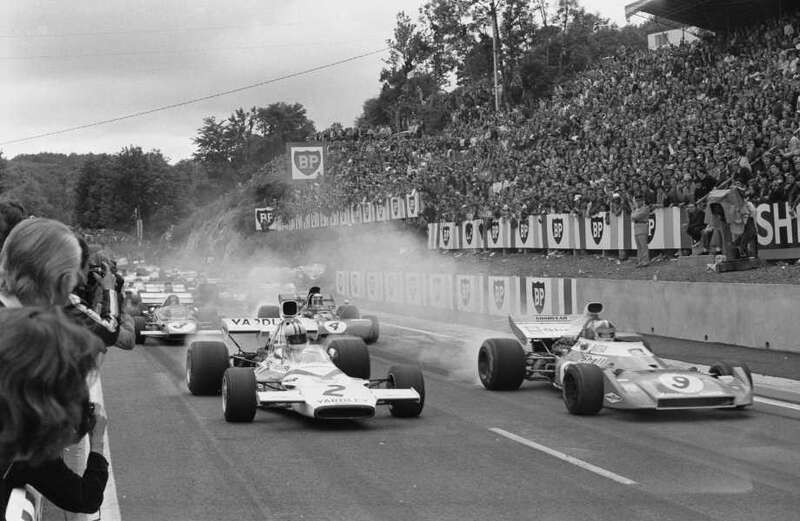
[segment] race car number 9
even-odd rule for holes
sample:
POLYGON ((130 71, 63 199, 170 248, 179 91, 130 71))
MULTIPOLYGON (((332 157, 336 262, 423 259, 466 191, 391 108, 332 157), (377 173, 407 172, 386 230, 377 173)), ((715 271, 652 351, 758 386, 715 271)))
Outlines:
POLYGON ((659 382, 666 386, 669 390, 687 394, 694 394, 700 392, 704 387, 702 380, 692 375, 672 374, 664 374, 659 377, 659 382))

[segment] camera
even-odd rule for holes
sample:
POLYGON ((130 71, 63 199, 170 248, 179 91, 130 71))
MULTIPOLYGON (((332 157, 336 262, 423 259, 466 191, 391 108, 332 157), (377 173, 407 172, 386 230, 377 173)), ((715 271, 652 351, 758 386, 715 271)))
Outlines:
POLYGON ((77 439, 80 439, 93 431, 96 424, 95 408, 95 404, 88 400, 83 401, 82 408, 81 419, 76 429, 77 439))
POLYGON ((100 264, 91 264, 89 267, 89 272, 94 274, 98 276, 98 278, 104 278, 106 274, 106 268, 104 265, 100 264))

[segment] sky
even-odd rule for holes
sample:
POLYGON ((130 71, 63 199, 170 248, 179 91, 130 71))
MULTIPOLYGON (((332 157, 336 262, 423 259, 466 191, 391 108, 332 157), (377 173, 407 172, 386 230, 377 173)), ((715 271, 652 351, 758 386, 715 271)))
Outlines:
MULTIPOLYGON (((318 130, 336 121, 350 127, 361 112, 363 102, 379 93, 379 74, 387 55, 385 51, 315 72, 135 118, 15 143, 9 142, 137 113, 275 79, 382 49, 393 31, 396 13, 402 10, 415 16, 423 0, 0 0, 0 150, 7 159, 19 154, 44 152, 73 153, 115 153, 130 145, 160 150, 173 162, 191 157, 194 147, 192 141, 206 116, 224 119, 237 108, 263 107, 275 102, 301 103, 318 130)), ((624 6, 633 0, 577 0, 585 9, 625 26, 624 6)))

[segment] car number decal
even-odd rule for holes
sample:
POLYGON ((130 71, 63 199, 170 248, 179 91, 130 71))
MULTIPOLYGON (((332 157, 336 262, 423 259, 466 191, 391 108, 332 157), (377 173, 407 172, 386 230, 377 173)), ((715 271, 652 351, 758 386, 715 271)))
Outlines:
POLYGON ((337 384, 328 384, 328 388, 325 392, 321 393, 325 396, 343 397, 344 395, 339 392, 342 391, 347 387, 337 384))
POLYGON ((324 323, 324 327, 329 331, 336 333, 340 333, 344 332, 347 328, 346 322, 338 321, 328 321, 324 323))
POLYGON ((702 380, 696 376, 679 374, 663 374, 659 376, 659 382, 672 391, 687 394, 695 394, 703 390, 704 386, 702 380))

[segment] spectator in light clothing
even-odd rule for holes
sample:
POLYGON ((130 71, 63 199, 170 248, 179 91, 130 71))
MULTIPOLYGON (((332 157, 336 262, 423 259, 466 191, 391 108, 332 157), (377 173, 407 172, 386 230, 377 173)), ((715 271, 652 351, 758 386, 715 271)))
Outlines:
POLYGON ((636 267, 640 268, 648 266, 650 262, 648 246, 649 224, 649 217, 651 210, 650 206, 646 201, 643 193, 639 192, 633 197, 633 207, 631 217, 634 224, 634 235, 637 248, 637 263, 636 267))

